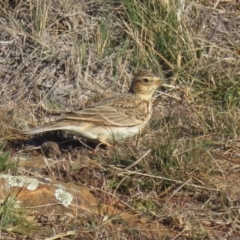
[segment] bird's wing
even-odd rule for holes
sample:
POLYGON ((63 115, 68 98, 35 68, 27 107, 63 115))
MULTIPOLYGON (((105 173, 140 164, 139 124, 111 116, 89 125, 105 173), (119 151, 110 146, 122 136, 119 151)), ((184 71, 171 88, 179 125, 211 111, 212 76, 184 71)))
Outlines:
POLYGON ((61 119, 75 120, 95 123, 95 124, 99 125, 112 126, 124 126, 122 127, 139 125, 145 122, 149 115, 149 103, 141 101, 141 100, 128 95, 125 95, 120 97, 108 99, 100 102, 92 106, 89 106, 82 110, 62 114, 61 119))

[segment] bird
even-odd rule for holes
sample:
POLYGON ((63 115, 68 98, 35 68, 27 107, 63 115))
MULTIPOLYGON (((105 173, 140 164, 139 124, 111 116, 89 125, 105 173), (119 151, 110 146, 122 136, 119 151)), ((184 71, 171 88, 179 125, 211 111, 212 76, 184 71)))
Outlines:
POLYGON ((81 110, 71 112, 59 113, 57 120, 51 122, 45 125, 27 130, 22 133, 25 135, 30 135, 56 130, 65 130, 78 133, 83 137, 88 139, 95 140, 107 146, 111 146, 111 143, 120 141, 138 134, 146 125, 149 121, 152 115, 153 99, 153 95, 158 88, 166 83, 166 82, 162 74, 158 76, 149 71, 139 71, 134 75, 128 92, 126 93, 120 94, 110 98, 102 100, 81 110))

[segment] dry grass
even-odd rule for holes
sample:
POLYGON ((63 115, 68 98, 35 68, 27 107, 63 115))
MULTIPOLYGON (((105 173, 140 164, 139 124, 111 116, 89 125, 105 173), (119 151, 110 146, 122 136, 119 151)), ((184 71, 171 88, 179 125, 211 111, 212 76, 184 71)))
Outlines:
MULTIPOLYGON (((28 143, 39 145, 49 139, 60 143, 60 155, 56 158, 67 159, 70 155, 74 165, 67 166, 59 163, 57 169, 51 168, 41 172, 43 176, 50 176, 58 180, 78 182, 89 187, 100 202, 116 206, 123 211, 133 211, 139 215, 148 217, 149 221, 161 223, 174 232, 176 239, 239 239, 240 224, 239 211, 239 144, 240 52, 239 33, 240 21, 239 17, 240 7, 238 1, 176 1, 172 0, 150 1, 131 0, 107 1, 78 1, 74 0, 62 1, 58 0, 30 1, 19 0, 0 3, 0 109, 0 142, 8 142, 4 150, 10 150, 13 157, 28 143), (132 73, 139 69, 149 69, 159 74, 160 67, 164 69, 171 82, 176 87, 163 94, 158 91, 153 119, 142 136, 131 139, 111 149, 100 149, 96 154, 76 140, 62 143, 66 136, 49 134, 36 137, 29 142, 22 138, 18 131, 39 124, 38 120, 48 111, 57 111, 78 109, 113 92, 123 93, 128 89, 132 73), (76 163, 78 159, 82 159, 81 164, 76 163)), ((146 230, 131 229, 118 219, 111 220, 105 225, 100 216, 85 217, 79 214, 78 218, 67 220, 46 218, 37 215, 38 223, 45 230, 34 229, 30 237, 42 239, 64 231, 76 230, 75 235, 80 239, 143 239, 146 230), (54 232, 49 226, 55 225, 54 232)), ((5 230, 2 236, 17 236, 22 240, 27 231, 7 231, 7 224, 1 212, 1 225, 5 230)), ((62 239, 71 239, 71 232, 62 239)), ((151 239, 159 239, 154 234, 151 239)))

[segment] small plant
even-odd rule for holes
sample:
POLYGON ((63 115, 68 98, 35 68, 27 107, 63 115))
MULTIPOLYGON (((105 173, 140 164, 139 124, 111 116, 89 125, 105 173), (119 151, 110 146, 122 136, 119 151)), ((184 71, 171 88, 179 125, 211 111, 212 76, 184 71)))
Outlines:
POLYGON ((3 148, 5 147, 5 143, 4 142, 1 146, 0 144, 0 171, 5 171, 5 170, 10 168, 14 165, 13 164, 8 162, 10 153, 9 151, 3 152, 3 148))
POLYGON ((26 211, 22 209, 18 208, 18 203, 14 197, 7 196, 5 200, 0 204, 0 228, 4 231, 13 232, 23 234, 29 234, 34 231, 36 230, 36 226, 32 223, 29 222, 26 218, 26 211))

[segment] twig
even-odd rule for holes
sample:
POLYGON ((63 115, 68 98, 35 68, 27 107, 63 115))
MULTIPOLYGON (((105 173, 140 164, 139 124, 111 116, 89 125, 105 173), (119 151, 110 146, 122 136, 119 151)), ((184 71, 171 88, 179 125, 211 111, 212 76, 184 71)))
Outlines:
POLYGON ((110 178, 114 176, 114 175, 118 175, 118 174, 123 172, 131 168, 136 165, 148 155, 151 151, 151 149, 149 149, 149 150, 145 152, 142 156, 133 163, 127 167, 123 169, 118 169, 115 173, 108 176, 106 177, 109 178, 110 178))
POLYGON ((45 238, 45 240, 52 240, 61 238, 65 236, 74 235, 76 235, 76 231, 74 230, 72 231, 68 231, 64 233, 62 233, 55 235, 54 236, 49 238, 45 238))
MULTIPOLYGON (((141 173, 134 171, 128 171, 124 174, 129 174, 129 175, 133 174, 143 176, 165 180, 177 183, 187 185, 185 186, 189 186, 202 189, 210 190, 218 192, 220 192, 220 190, 212 188, 208 188, 208 187, 201 186, 194 184, 189 183, 187 182, 189 181, 185 182, 178 180, 168 178, 154 175, 149 174, 141 173)), ((114 168, 118 170, 123 174, 124 172, 122 172, 124 170, 111 166, 114 168)))

